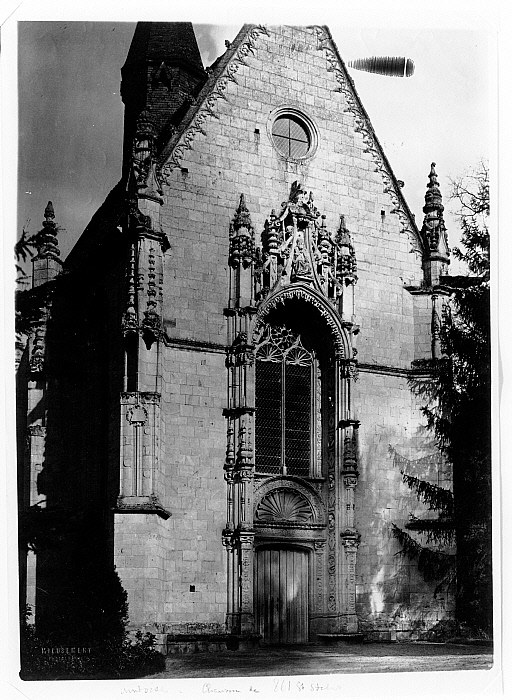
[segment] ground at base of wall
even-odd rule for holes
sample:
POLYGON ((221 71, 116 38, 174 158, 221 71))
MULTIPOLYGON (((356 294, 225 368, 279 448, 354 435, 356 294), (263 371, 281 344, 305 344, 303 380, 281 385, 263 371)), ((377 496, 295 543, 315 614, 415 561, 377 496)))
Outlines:
POLYGON ((435 671, 483 670, 490 669, 494 663, 492 649, 484 645, 464 644, 413 643, 377 643, 373 644, 357 644, 334 648, 317 645, 297 646, 266 647, 248 652, 225 652, 221 654, 203 653, 173 655, 166 658, 166 670, 148 677, 153 678, 196 678, 320 675, 324 674, 435 671))

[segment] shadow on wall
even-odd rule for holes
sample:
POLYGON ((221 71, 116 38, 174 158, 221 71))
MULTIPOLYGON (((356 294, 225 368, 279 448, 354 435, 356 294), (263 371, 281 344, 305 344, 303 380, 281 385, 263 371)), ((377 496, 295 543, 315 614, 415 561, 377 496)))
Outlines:
POLYGON ((360 499, 355 513, 372 515, 367 519, 362 519, 356 524, 362 535, 358 556, 359 575, 357 605, 361 631, 374 634, 376 639, 407 638, 416 638, 442 620, 452 617, 453 608, 450 591, 444 586, 438 591, 439 581, 425 581, 415 561, 411 561, 401 550, 401 546, 393 535, 393 522, 403 529, 412 517, 429 517, 428 506, 418 501, 416 495, 402 480, 401 468, 394 456, 397 452, 404 457, 403 462, 410 466, 416 476, 430 482, 446 484, 447 473, 430 435, 418 425, 411 436, 399 434, 395 427, 379 425, 374 427, 374 432, 366 436, 363 471, 364 487, 355 495, 360 499))
POLYGON ((452 609, 449 597, 444 590, 435 595, 429 586, 425 591, 425 585, 418 573, 415 566, 400 558, 394 572, 389 571, 390 567, 382 566, 374 577, 367 591, 358 597, 358 608, 369 612, 358 615, 360 630, 367 633, 370 639, 379 640, 422 639, 439 621, 452 618, 452 609))

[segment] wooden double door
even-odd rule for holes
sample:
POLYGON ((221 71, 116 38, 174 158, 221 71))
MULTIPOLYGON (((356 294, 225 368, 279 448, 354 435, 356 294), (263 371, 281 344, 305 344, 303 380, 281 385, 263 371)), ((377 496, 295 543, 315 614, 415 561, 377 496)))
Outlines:
POLYGON ((254 585, 256 630, 262 635, 265 642, 275 644, 308 643, 309 602, 309 552, 298 548, 271 546, 264 546, 256 550, 254 585))

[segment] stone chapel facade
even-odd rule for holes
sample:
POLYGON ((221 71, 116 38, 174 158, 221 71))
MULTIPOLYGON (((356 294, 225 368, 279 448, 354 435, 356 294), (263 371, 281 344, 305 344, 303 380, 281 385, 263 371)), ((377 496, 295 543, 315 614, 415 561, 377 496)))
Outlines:
MULTIPOLYGON (((209 644, 226 639, 305 643, 336 635, 365 634, 374 639, 408 638, 452 614, 448 595, 433 596, 436 582, 424 582, 415 563, 403 558, 391 528, 426 510, 404 484, 393 454, 408 462, 413 475, 447 488, 452 476, 423 431, 424 419, 409 383, 422 372, 414 362, 439 356, 438 330, 447 289, 440 283, 449 261, 442 202, 433 165, 429 173, 422 229, 418 229, 327 27, 268 27, 247 24, 212 67, 204 71, 191 24, 139 23, 121 76, 126 128, 122 178, 92 220, 64 264, 60 260, 53 208, 48 206, 34 264, 33 287, 58 283, 34 324, 19 368, 22 442, 21 509, 45 497, 49 505, 96 503, 107 528, 109 550, 128 596, 131 627, 155 630, 172 649, 207 639, 209 644)), ((50 581, 59 564, 45 564, 29 551, 20 568, 28 603, 44 605, 37 579, 50 581)))

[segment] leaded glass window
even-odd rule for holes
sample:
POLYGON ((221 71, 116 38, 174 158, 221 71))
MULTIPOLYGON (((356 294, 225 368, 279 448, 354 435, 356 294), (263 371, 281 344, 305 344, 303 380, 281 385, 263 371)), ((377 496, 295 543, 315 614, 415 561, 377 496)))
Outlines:
POLYGON ((309 476, 313 474, 318 455, 317 442, 320 438, 320 408, 318 404, 318 384, 320 380, 318 366, 314 353, 305 348, 300 337, 284 327, 277 328, 268 325, 256 350, 256 410, 255 437, 256 471, 261 473, 309 476))
POLYGON ((305 125, 301 120, 294 116, 288 115, 278 116, 272 127, 272 137, 275 145, 279 152, 283 155, 290 158, 302 158, 307 155, 310 149, 311 141, 308 131, 305 125))

